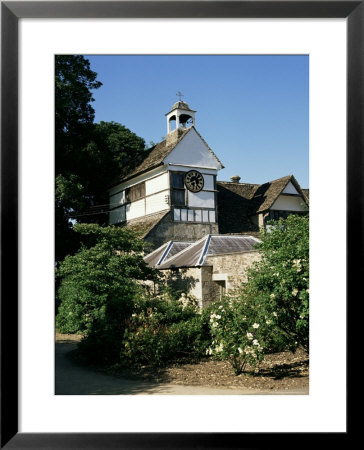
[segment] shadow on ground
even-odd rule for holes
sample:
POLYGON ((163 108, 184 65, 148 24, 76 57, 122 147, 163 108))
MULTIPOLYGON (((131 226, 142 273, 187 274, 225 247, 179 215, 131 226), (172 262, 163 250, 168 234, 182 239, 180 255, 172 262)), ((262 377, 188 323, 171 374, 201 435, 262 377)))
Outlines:
POLYGON ((276 365, 269 369, 261 369, 259 372, 259 376, 264 377, 270 377, 276 380, 287 378, 299 378, 303 377, 302 372, 302 368, 308 368, 309 364, 309 359, 304 361, 291 363, 289 364, 284 364, 276 365))
MULTIPOLYGON (((266 395, 279 394, 297 395, 308 394, 308 386, 292 387, 271 391, 267 387, 258 389, 244 386, 238 387, 194 385, 177 385, 172 383, 166 371, 162 368, 151 371, 146 368, 139 371, 126 370, 121 373, 119 369, 114 375, 112 372, 104 373, 96 370, 91 367, 77 363, 73 357, 78 343, 65 340, 58 340, 55 345, 55 395, 62 395, 242 395, 251 394, 266 395)), ((299 367, 303 362, 282 365, 263 370, 259 375, 263 377, 295 377, 299 376, 299 367)))
MULTIPOLYGON (((77 344, 64 341, 58 341, 55 345, 55 375, 55 395, 116 395, 155 394, 162 394, 169 388, 160 385, 161 379, 154 381, 148 378, 147 380, 141 379, 116 378, 116 377, 91 370, 87 367, 75 364, 68 354, 77 348, 77 344)), ((165 378, 164 382, 168 381, 165 378)))

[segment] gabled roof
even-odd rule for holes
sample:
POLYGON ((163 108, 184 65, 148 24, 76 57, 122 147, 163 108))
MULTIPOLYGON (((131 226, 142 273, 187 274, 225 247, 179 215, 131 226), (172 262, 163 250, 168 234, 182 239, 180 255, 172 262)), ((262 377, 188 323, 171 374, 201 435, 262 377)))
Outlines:
POLYGON ((302 196, 305 200, 305 197, 298 183, 295 179, 293 175, 289 175, 263 184, 258 187, 255 192, 253 198, 253 207, 256 213, 263 212, 271 208, 273 204, 288 184, 290 181, 296 189, 302 196))
POLYGON ((167 138, 153 147, 149 149, 145 152, 145 157, 141 163, 132 171, 124 174, 119 182, 126 181, 134 177, 150 170, 157 167, 162 164, 165 157, 171 153, 171 152, 183 138, 191 129, 192 127, 185 129, 181 129, 180 134, 178 138, 172 142, 168 143, 167 138))
POLYGON ((218 195, 219 227, 221 233, 232 232, 240 232, 243 230, 254 230, 257 226, 249 219, 254 215, 269 210, 282 192, 283 192, 290 181, 293 184, 297 191, 303 198, 308 203, 308 197, 300 187, 297 181, 293 175, 289 175, 263 184, 254 184, 217 181, 218 195))
POLYGON ((188 242, 180 241, 182 242, 172 241, 168 241, 160 247, 144 257, 144 261, 151 267, 155 267, 163 263, 184 249, 192 245, 192 242, 188 242))
POLYGON ((302 191, 304 194, 307 200, 309 201, 309 189, 302 189, 302 191))
POLYGON ((183 138, 193 129, 205 145, 210 153, 211 153, 221 166, 221 168, 225 168, 222 163, 199 133, 194 126, 185 129, 181 128, 178 129, 178 138, 170 140, 166 139, 146 151, 145 152, 144 158, 140 164, 131 171, 123 174, 119 182, 112 184, 115 185, 133 178, 157 167, 163 164, 164 159, 169 155, 183 138))
POLYGON ((188 267, 198 267, 206 265, 210 265, 206 259, 211 256, 255 251, 255 247, 259 240, 251 236, 241 236, 207 235, 205 237, 194 243, 186 247, 186 248, 156 267, 160 269, 166 269, 188 267))

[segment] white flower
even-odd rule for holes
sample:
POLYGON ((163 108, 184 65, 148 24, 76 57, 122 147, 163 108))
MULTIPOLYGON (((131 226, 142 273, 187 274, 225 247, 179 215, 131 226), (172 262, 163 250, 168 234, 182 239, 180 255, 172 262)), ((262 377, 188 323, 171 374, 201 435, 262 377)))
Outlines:
POLYGON ((253 334, 251 333, 247 333, 247 336, 249 340, 252 340, 253 338, 253 334))
POLYGON ((271 293, 273 294, 270 294, 270 298, 275 298, 275 294, 271 293))
POLYGON ((239 346, 238 350, 240 354, 244 352, 243 351, 239 346))
POLYGON ((259 328, 260 325, 258 323, 254 323, 253 326, 254 330, 255 329, 259 328))
POLYGON ((219 323, 215 322, 213 324, 212 322, 212 327, 215 328, 219 325, 217 324, 219 323))
POLYGON ((259 346, 259 343, 257 339, 254 339, 253 341, 253 345, 259 346))
POLYGON ((276 317, 278 316, 276 312, 273 312, 273 316, 276 317))
POLYGON ((220 345, 215 347, 215 350, 217 353, 222 351, 223 349, 223 345, 221 342, 220 345))
POLYGON ((273 322, 270 320, 266 320, 266 324, 269 325, 273 322))
POLYGON ((292 292, 292 295, 295 296, 297 295, 299 291, 298 290, 296 287, 292 292))

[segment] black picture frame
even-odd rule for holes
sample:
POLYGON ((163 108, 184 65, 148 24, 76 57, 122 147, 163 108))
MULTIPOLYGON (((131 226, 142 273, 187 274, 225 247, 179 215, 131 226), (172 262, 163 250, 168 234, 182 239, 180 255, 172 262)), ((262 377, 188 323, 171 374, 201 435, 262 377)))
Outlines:
MULTIPOLYGON (((314 438, 316 444, 320 435, 308 433, 300 435, 299 441, 289 433, 77 433, 18 433, 18 214, 18 23, 21 18, 228 18, 347 18, 347 24, 347 209, 347 293, 346 304, 355 299, 354 293, 362 291, 359 285, 363 273, 363 178, 364 168, 363 164, 364 74, 364 1, 259 1, 188 1, 188 8, 185 1, 71 1, 67 2, 25 1, 1 1, 1 311, 1 448, 12 449, 139 449, 143 448, 158 449, 211 448, 215 449, 238 448, 271 448, 277 444, 284 449, 293 438, 296 446, 307 445, 308 439, 314 438)), ((335 442, 339 443, 349 437, 349 414, 347 433, 336 433, 335 442)), ((327 444, 327 437, 323 432, 323 439, 327 444)))

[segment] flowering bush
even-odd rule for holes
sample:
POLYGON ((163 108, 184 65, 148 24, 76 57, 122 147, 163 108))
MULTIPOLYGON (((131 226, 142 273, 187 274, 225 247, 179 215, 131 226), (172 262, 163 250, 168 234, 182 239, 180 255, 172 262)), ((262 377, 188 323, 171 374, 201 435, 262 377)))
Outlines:
POLYGON ((262 255, 261 261, 253 266, 248 275, 248 282, 243 288, 240 298, 259 298, 265 314, 274 324, 276 330, 270 344, 283 345, 293 351, 300 345, 308 351, 309 343, 309 216, 291 216, 286 219, 279 219, 269 231, 265 231, 259 249, 262 255))
POLYGON ((209 341, 208 328, 204 315, 198 314, 196 308, 192 306, 183 306, 179 302, 155 298, 148 302, 140 303, 128 321, 122 342, 121 361, 133 365, 145 364, 156 365, 182 357, 196 358, 202 355, 209 341))
POLYGON ((240 299, 230 297, 227 297, 215 303, 209 308, 210 314, 209 324, 212 341, 205 353, 217 359, 228 360, 232 366, 234 371, 237 375, 244 372, 248 363, 252 367, 257 367, 259 363, 264 357, 265 343, 267 335, 271 332, 272 322, 261 316, 259 310, 250 302, 240 301, 240 299))
POLYGON ((309 337, 309 247, 308 239, 309 223, 308 217, 289 216, 286 220, 278 220, 269 231, 264 232, 259 248, 263 258, 252 267, 248 274, 248 281, 237 290, 209 308, 209 324, 212 341, 205 353, 213 357, 230 361, 236 374, 242 373, 248 364, 256 369, 267 352, 288 350, 295 351, 298 346, 302 346, 308 351, 309 337))

